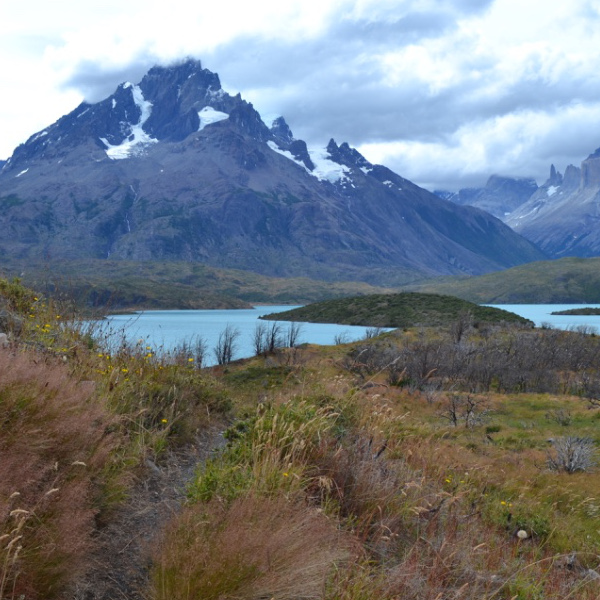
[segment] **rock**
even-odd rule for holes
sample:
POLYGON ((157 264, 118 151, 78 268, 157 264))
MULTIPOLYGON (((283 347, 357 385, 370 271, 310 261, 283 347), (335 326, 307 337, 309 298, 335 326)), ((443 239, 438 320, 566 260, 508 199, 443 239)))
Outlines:
POLYGON ((0 331, 7 333, 11 332, 17 335, 21 332, 23 324, 23 318, 12 312, 6 309, 0 309, 0 331))
POLYGON ((5 333, 0 333, 0 348, 6 348, 9 346, 9 342, 8 337, 5 333))
POLYGON ((596 581, 600 580, 600 573, 592 569, 588 569, 586 573, 586 578, 587 578, 591 580, 596 580, 596 581))

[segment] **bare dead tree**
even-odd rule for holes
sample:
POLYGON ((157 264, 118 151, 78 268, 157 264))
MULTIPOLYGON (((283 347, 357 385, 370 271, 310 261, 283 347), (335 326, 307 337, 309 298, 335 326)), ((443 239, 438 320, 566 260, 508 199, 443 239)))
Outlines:
POLYGON ((486 406, 486 400, 469 394, 460 394, 456 393, 449 395, 442 409, 438 414, 444 419, 449 421, 454 427, 458 427, 462 423, 467 428, 471 428, 484 422, 485 418, 490 413, 486 406))
POLYGON ((219 335, 217 343, 213 350, 216 359, 219 365, 229 364, 232 360, 236 349, 237 340, 241 332, 236 328, 228 324, 224 330, 219 335))
POLYGON ((286 344, 289 348, 293 348, 297 346, 299 341, 300 336, 302 332, 302 324, 298 322, 290 322, 286 334, 286 344))
POLYGON ((266 345, 266 331, 267 327, 265 323, 260 320, 256 325, 253 336, 253 345, 254 351, 257 356, 262 354, 266 352, 265 343, 266 345))

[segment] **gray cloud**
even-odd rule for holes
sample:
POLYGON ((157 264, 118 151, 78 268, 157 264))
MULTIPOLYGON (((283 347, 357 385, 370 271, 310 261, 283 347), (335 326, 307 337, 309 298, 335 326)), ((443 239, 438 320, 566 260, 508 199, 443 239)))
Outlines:
MULTIPOLYGON (((324 144, 331 137, 357 147, 368 144, 402 142, 406 155, 389 154, 387 165, 415 182, 430 187, 459 187, 483 184, 491 173, 537 177, 539 184, 545 179, 551 162, 561 169, 571 162, 577 164, 600 144, 589 115, 570 109, 577 104, 587 106, 600 98, 600 79, 595 75, 594 66, 581 59, 564 57, 545 45, 514 59, 514 64, 499 59, 498 48, 486 48, 479 39, 457 35, 460 20, 473 15, 483 15, 493 7, 495 0, 440 0, 429 3, 429 9, 409 10, 411 3, 401 2, 375 7, 372 12, 361 17, 342 10, 320 36, 285 40, 245 35, 197 55, 208 69, 219 73, 226 91, 239 92, 263 114, 283 114, 296 136, 312 144, 324 144), (401 63, 401 78, 380 60, 383 55, 406 52, 412 48, 433 49, 428 57, 443 79, 438 86, 422 64, 401 63), (467 156, 473 143, 486 146, 475 159, 467 156), (506 120, 509 133, 503 133, 498 123, 506 120), (424 145, 431 148, 432 154, 425 158, 424 145), (448 80, 443 80, 444 71, 452 72, 448 80), (543 115, 553 115, 553 120, 543 120, 543 115), (530 124, 539 117, 540 125, 530 124)), ((106 67, 91 61, 76 63, 64 86, 82 91, 88 101, 98 101, 113 92, 117 84, 124 80, 138 81, 155 61, 145 48, 123 66, 106 67)), ((598 19, 598 11, 590 1, 578 7, 581 14, 598 19)))
POLYGON ((158 60, 145 53, 126 64, 117 66, 100 64, 94 61, 87 60, 81 61, 75 65, 70 76, 61 85, 66 89, 76 89, 83 95, 86 101, 93 103, 100 101, 112 94, 120 83, 127 81, 138 83, 144 75, 158 60))

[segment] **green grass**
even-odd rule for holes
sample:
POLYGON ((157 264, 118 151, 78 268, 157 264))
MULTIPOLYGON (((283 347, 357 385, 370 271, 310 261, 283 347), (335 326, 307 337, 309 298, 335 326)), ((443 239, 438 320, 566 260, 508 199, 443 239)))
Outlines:
POLYGON ((600 309, 596 308, 577 308, 575 309, 571 309, 559 311, 555 311, 549 314, 556 315, 600 315, 600 309))
POLYGON ((300 278, 283 279, 267 277, 248 271, 217 269, 196 263, 182 262, 142 262, 105 260, 59 261, 46 262, 31 260, 26 262, 5 259, 2 265, 4 276, 23 275, 24 283, 47 296, 69 298, 81 306, 118 310, 126 309, 227 308, 243 307, 253 303, 306 304, 328 299, 405 291, 451 295, 479 304, 528 303, 600 303, 600 258, 565 258, 560 260, 536 262, 472 278, 444 278, 404 285, 400 288, 380 288, 359 282, 329 282, 300 278))

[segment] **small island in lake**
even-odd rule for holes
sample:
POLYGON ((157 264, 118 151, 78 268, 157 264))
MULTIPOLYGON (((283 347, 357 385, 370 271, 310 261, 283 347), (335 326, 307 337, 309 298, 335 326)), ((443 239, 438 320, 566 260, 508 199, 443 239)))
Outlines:
POLYGON ((559 311, 551 312, 550 315, 584 315, 589 316, 600 315, 600 308, 592 307, 583 307, 581 308, 577 308, 559 311))
POLYGON ((426 326, 431 327, 448 325, 466 315, 470 315, 473 323, 494 323, 507 322, 533 327, 533 322, 513 313, 493 307, 482 306, 451 296, 411 292, 393 294, 378 294, 322 301, 299 308, 259 317, 266 320, 299 321, 318 323, 331 323, 389 328, 426 326))

